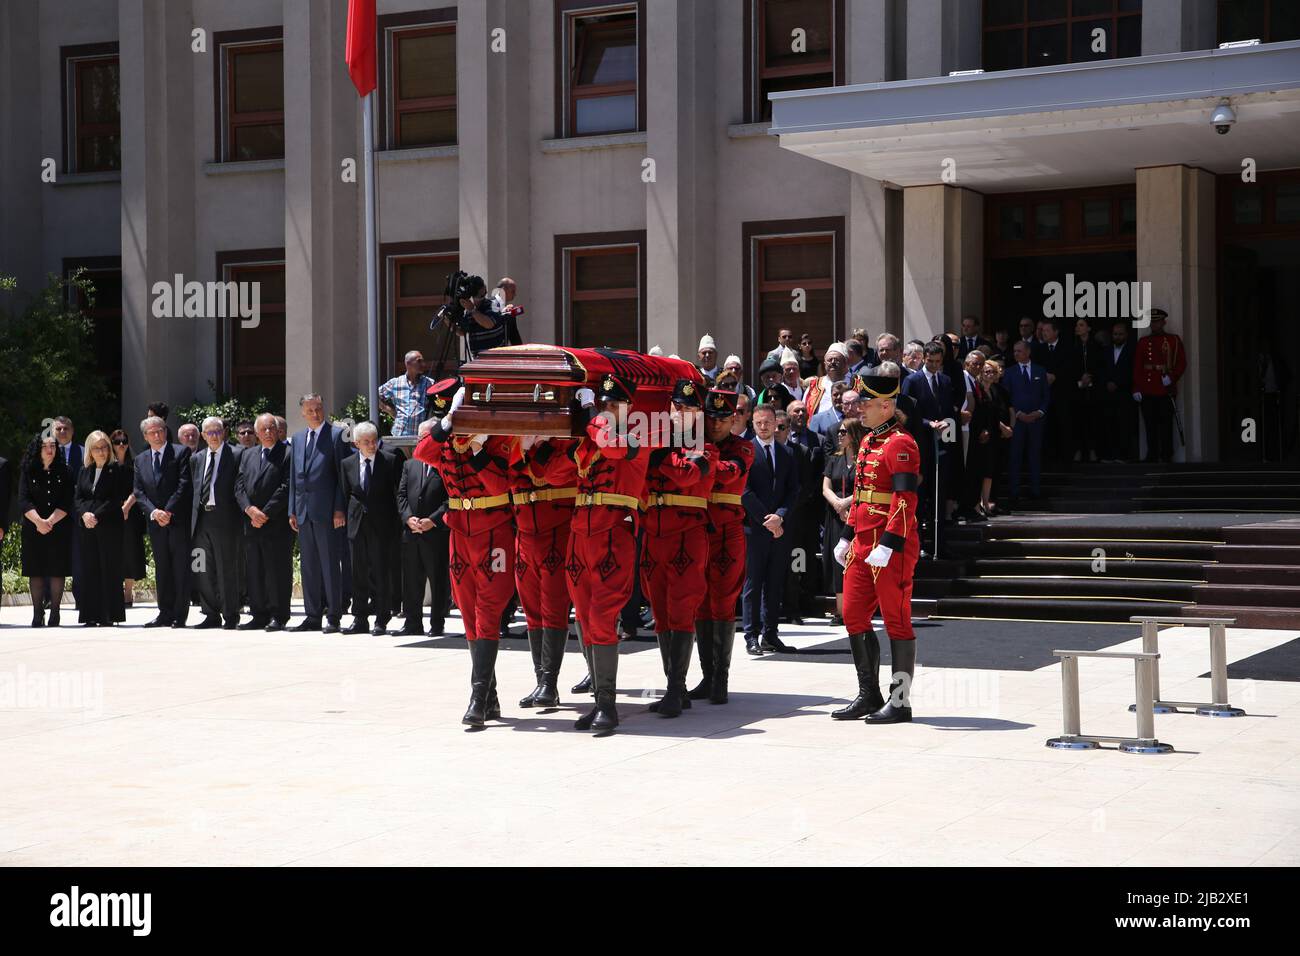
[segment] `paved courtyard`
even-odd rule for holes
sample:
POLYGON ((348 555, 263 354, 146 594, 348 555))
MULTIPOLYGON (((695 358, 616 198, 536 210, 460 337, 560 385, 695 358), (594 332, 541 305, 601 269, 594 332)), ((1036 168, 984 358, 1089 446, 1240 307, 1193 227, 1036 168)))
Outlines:
MULTIPOLYGON (((1300 681, 1232 679, 1229 693, 1250 715, 1239 719, 1157 716, 1157 735, 1178 749, 1165 757, 1048 750, 1043 741, 1061 731, 1059 666, 926 666, 928 631, 921 629, 914 724, 890 727, 834 722, 827 717, 854 688, 847 654, 753 660, 738 641, 729 706, 697 704, 677 720, 664 720, 644 710, 663 681, 658 653, 650 643, 624 644, 619 683, 620 733, 604 739, 571 730, 578 701, 566 691, 583 669, 573 641, 561 678, 566 706, 550 712, 521 712, 514 702, 534 685, 524 641, 510 641, 497 664, 505 720, 474 732, 458 723, 467 699, 468 657, 461 641, 125 628, 31 630, 27 608, 0 608, 0 613, 0 788, 0 861, 7 865, 231 864, 333 866, 350 864, 1139 865, 1300 864, 1300 681)), ((1131 734, 1132 665, 1128 661, 1084 659, 1081 679, 1084 733, 1131 734)), ((1205 699, 1208 653, 1203 631, 1162 631, 1162 690, 1171 699, 1205 699)), ((1229 631, 1230 663, 1295 641, 1295 631, 1229 631)), ((843 636, 822 623, 782 631, 799 648, 818 648, 843 636)), ((1118 649, 1139 649, 1135 627, 1113 629, 1118 649)), ((946 644, 960 646, 967 622, 942 622, 946 644)), ((128 612, 134 625, 153 617, 151 607, 128 612)))

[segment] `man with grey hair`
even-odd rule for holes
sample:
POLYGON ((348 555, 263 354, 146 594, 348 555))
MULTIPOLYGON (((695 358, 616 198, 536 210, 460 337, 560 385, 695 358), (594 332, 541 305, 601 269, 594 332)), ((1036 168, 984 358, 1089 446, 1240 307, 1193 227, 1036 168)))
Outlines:
POLYGON ((190 450, 192 454, 196 453, 200 450, 201 444, 199 428, 192 423, 185 423, 180 426, 177 433, 177 438, 179 442, 190 450))
POLYGON ((189 460, 191 453, 187 446, 167 442, 167 424, 158 416, 149 416, 141 422, 141 432, 149 446, 136 459, 134 470, 134 493, 137 508, 145 517, 155 563, 158 616, 145 627, 185 627, 189 607, 190 525, 192 490, 189 460))
POLYGON ((226 441, 226 429, 221 418, 210 416, 203 420, 200 432, 207 446, 189 459, 191 485, 195 489, 189 522, 192 544, 196 551, 193 568, 204 618, 197 626, 198 630, 218 627, 233 631, 239 624, 241 604, 236 562, 237 537, 241 529, 240 513, 235 497, 235 487, 238 462, 234 451, 226 441))
POLYGON ((881 334, 877 337, 876 352, 878 364, 888 361, 897 362, 900 357, 900 339, 894 334, 886 332, 881 334))
POLYGON ((241 455, 235 490, 236 502, 247 519, 244 525, 247 561, 247 587, 252 620, 239 625, 240 630, 264 629, 271 632, 283 630, 290 615, 292 583, 292 535, 287 521, 290 454, 288 445, 279 440, 279 418, 269 413, 257 416, 254 426, 259 444, 257 448, 248 449, 241 455))
POLYGON ((347 543, 332 531, 345 526, 344 499, 339 483, 339 465, 349 452, 343 438, 344 428, 327 421, 322 398, 315 392, 300 397, 299 406, 306 427, 293 435, 289 490, 289 525, 299 536, 304 601, 306 618, 292 629, 297 632, 321 631, 326 634, 339 632, 343 607, 342 572, 343 551, 347 543), (322 619, 327 612, 329 621, 322 626, 322 619))
POLYGON ((415 349, 406 353, 404 358, 405 374, 394 377, 381 385, 378 392, 380 409, 393 418, 391 435, 405 437, 414 436, 419 423, 425 416, 425 402, 427 390, 434 382, 424 373, 425 363, 422 354, 415 349))
POLYGON ((390 453, 380 450, 378 428, 367 420, 352 427, 352 439, 358 453, 343 458, 340 468, 340 483, 347 510, 347 539, 351 554, 352 598, 353 623, 342 633, 385 636, 393 607, 393 562, 399 550, 399 518, 397 508, 397 491, 401 476, 399 467, 390 453), (372 612, 375 618, 374 628, 370 630, 369 621, 372 612))
POLYGON ((919 370, 924 363, 924 343, 918 340, 912 340, 907 343, 902 352, 902 364, 911 372, 919 370))

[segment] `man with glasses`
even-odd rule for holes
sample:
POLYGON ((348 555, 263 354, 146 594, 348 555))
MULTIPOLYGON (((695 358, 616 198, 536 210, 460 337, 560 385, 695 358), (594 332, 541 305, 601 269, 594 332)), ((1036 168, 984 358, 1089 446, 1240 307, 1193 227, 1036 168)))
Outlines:
POLYGON ((847 388, 848 351, 844 343, 834 342, 826 349, 823 359, 826 374, 820 378, 814 378, 809 384, 805 401, 810 415, 815 417, 828 411, 833 407, 833 389, 836 383, 844 383, 847 388))
POLYGON ((244 420, 236 424, 236 435, 239 447, 244 449, 257 447, 258 441, 252 421, 244 420))
POLYGON ((196 627, 200 629, 222 628, 232 630, 238 626, 241 607, 236 558, 237 541, 241 527, 240 514, 235 495, 236 477, 240 463, 234 451, 226 442, 226 430, 220 418, 208 417, 202 422, 201 433, 206 445, 199 453, 189 458, 190 482, 193 489, 190 529, 194 549, 196 582, 204 618, 196 627))

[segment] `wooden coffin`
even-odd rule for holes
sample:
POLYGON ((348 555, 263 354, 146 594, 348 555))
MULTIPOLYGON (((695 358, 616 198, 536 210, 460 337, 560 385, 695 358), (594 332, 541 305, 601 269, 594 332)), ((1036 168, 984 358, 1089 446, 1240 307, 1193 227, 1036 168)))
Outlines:
POLYGON ((490 349, 461 367, 460 372, 466 383, 466 397, 455 417, 457 431, 505 435, 532 435, 546 437, 571 437, 575 431, 576 391, 586 383, 587 372, 568 351, 553 346, 525 345, 490 349))
POLYGON ((632 381, 638 392, 633 407, 645 411, 666 410, 673 384, 683 376, 703 385, 703 378, 696 367, 682 360, 611 349, 582 349, 543 345, 524 345, 489 349, 459 370, 466 383, 466 397, 455 418, 457 432, 569 438, 577 434, 576 391, 584 385, 596 389, 604 375, 615 374, 632 381))

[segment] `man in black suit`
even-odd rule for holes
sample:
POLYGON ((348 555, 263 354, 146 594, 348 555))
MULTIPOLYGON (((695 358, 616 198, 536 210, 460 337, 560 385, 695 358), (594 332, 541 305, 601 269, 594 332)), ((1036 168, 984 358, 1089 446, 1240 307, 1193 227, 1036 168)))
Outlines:
POLYGON ((344 458, 340 466, 340 483, 346 507, 348 540, 351 552, 353 622, 343 633, 385 635, 392 612, 391 563, 398 549, 399 520, 397 506, 397 492, 400 476, 398 464, 389 453, 380 450, 378 429, 372 422, 361 422, 351 430, 357 452, 344 458), (370 629, 369 618, 373 611, 376 625, 370 629))
POLYGON ((190 449, 182 445, 168 442, 166 423, 156 416, 150 416, 141 423, 141 430, 149 447, 136 458, 134 473, 134 492, 137 506, 145 516, 155 564, 159 616, 144 626, 184 628, 189 606, 190 533, 193 490, 189 465, 190 449))
POLYGON ((991 347, 989 341, 980 335, 980 323, 978 319, 972 316, 965 316, 961 321, 962 331, 959 342, 959 357, 963 362, 968 354, 977 348, 991 347))
POLYGON ((777 440, 775 410, 770 404, 755 408, 752 419, 754 463, 749 472, 742 500, 748 519, 746 526, 746 577, 742 592, 743 618, 747 653, 761 657, 764 644, 776 651, 791 652, 778 636, 784 581, 790 566, 791 538, 786 535, 785 518, 795 505, 799 491, 797 466, 792 452, 777 440))
MULTIPOLYGON (((0 456, 0 545, 3 545, 4 538, 9 526, 12 488, 12 472, 8 461, 0 456)), ((0 594, 4 593, 0 582, 0 594)))
POLYGON ((812 614, 814 601, 820 590, 821 563, 816 559, 819 549, 821 519, 825 504, 821 491, 825 459, 819 437, 807 427, 805 405, 800 401, 791 401, 786 408, 787 421, 786 444, 798 461, 799 491, 793 514, 789 522, 792 551, 791 571, 786 583, 785 596, 786 615, 792 623, 801 624, 803 617, 812 614))
POLYGON ((193 490, 190 526, 193 548, 203 554, 193 556, 200 562, 194 568, 204 618, 196 629, 223 628, 231 631, 238 626, 241 606, 237 571, 236 552, 241 523, 241 514, 234 494, 239 463, 235 450, 227 444, 224 423, 217 417, 207 417, 199 428, 206 447, 189 458, 190 482, 193 490))
POLYGON ((259 447, 246 449, 241 456, 235 488, 236 503, 248 519, 244 526, 246 550, 247 590, 252 620, 239 625, 240 630, 264 629, 271 632, 283 630, 289 620, 292 591, 292 533, 287 521, 290 459, 289 446, 279 440, 276 416, 264 412, 254 423, 259 447))
POLYGON ((1032 360, 1046 369, 1051 396, 1051 403, 1044 428, 1043 460, 1061 466, 1067 465, 1072 457, 1071 449, 1070 391, 1078 380, 1072 376, 1073 349, 1060 340, 1058 321, 1046 317, 1038 323, 1040 343, 1037 352, 1031 354, 1032 360))
MULTIPOLYGON (((943 371, 944 347, 935 341, 924 347, 924 366, 902 379, 901 394, 914 403, 916 414, 909 416, 906 426, 916 442, 921 453, 922 480, 918 496, 918 506, 922 523, 933 531, 936 496, 941 509, 945 508, 952 484, 951 458, 960 452, 958 407, 952 381, 943 371), (935 483, 936 468, 938 473, 937 488, 935 483)), ((934 539, 931 533, 931 550, 934 539)))
MULTIPOLYGON (((429 637, 441 636, 444 632, 444 621, 449 601, 449 530, 444 519, 448 509, 447 496, 440 473, 431 466, 413 458, 405 463, 397 494, 398 513, 403 525, 402 546, 405 627, 398 633, 402 636, 423 636, 421 619, 426 581, 431 594, 429 637)), ((434 420, 428 420, 419 426, 418 437, 422 439, 433 428, 434 420)))
POLYGON ((1133 401, 1135 346, 1130 340, 1127 320, 1118 320, 1113 324, 1111 332, 1111 345, 1104 349, 1101 393, 1104 425, 1100 438, 1100 456, 1103 461, 1130 461, 1137 457, 1138 405, 1133 401))

